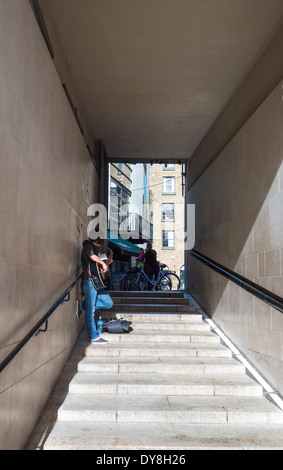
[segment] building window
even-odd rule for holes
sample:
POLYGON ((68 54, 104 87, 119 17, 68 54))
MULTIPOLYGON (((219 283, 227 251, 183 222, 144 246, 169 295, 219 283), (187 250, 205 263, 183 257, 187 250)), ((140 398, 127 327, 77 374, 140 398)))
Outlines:
POLYGON ((125 219, 128 215, 128 211, 123 210, 123 206, 124 206, 130 203, 131 192, 112 177, 110 178, 109 203, 109 211, 108 224, 108 228, 112 228, 112 231, 118 231, 120 225, 123 219, 125 219))
POLYGON ((163 230, 162 233, 162 248, 165 249, 174 249, 175 247, 175 232, 172 230, 163 230))
POLYGON ((175 164, 163 164, 163 170, 165 170, 174 171, 175 169, 175 164))
POLYGON ((174 194, 175 192, 175 177, 163 177, 163 194, 174 194))
POLYGON ((173 203, 163 203, 162 206, 162 221, 174 221, 175 209, 175 204, 173 203))

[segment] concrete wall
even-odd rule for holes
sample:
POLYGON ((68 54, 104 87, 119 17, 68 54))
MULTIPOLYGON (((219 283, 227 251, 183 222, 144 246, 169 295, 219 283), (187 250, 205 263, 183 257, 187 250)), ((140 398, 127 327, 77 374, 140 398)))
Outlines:
MULTIPOLYGON (((196 205, 196 240, 195 249, 262 286, 283 297, 283 113, 283 82, 281 81, 231 139, 206 170, 190 188, 188 202, 196 205)), ((188 255, 188 275, 189 289, 205 310, 223 329, 226 333, 251 360, 273 385, 283 394, 283 315, 265 304, 188 255)), ((242 104, 238 95, 238 107, 242 104)), ((215 140, 219 139, 219 135, 215 135, 215 140)), ((230 120, 234 119, 231 112, 230 120)))
MULTIPOLYGON (((0 189, 0 359, 1 361, 34 325, 77 275, 80 264, 80 251, 87 225, 86 209, 93 202, 97 189, 96 173, 90 159, 85 142, 77 125, 54 65, 42 37, 28 0, 0 0, 0 189)), ((33 338, 0 376, 0 449, 22 449, 34 427, 40 413, 82 327, 82 322, 75 319, 76 291, 73 291, 70 302, 62 304, 50 320, 48 331, 33 338)))
POLYGON ((283 63, 282 58, 283 36, 283 25, 263 52, 254 66, 249 72, 241 84, 222 111, 212 126, 195 151, 190 161, 189 184, 191 186, 219 154, 253 114, 261 104, 269 95, 283 77, 283 63))

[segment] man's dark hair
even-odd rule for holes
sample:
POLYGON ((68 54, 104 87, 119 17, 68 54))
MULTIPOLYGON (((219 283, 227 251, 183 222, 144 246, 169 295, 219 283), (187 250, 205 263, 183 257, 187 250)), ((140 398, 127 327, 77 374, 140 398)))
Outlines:
POLYGON ((101 243, 101 239, 98 235, 96 238, 90 238, 89 236, 89 241, 94 242, 101 243))

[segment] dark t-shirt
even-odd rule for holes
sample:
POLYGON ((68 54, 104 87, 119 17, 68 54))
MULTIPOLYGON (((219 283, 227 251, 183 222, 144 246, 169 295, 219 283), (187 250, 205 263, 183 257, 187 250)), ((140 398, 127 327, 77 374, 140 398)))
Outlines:
POLYGON ((90 278, 90 273, 92 277, 93 276, 97 276, 98 275, 97 271, 96 262, 93 261, 89 258, 93 255, 98 255, 100 251, 100 247, 96 247, 93 243, 87 240, 83 243, 83 247, 81 257, 81 261, 83 273, 83 279, 85 280, 89 280, 90 278))
POLYGON ((157 270, 159 269, 159 265, 157 260, 156 258, 156 254, 155 250, 148 250, 150 251, 146 251, 144 257, 145 264, 145 268, 147 268, 157 270))

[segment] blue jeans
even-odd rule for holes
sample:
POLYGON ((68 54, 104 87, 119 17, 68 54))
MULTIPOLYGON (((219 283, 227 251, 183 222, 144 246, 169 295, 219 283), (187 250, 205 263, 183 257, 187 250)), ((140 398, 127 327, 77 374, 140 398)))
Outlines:
POLYGON ((91 341, 96 340, 100 336, 97 329, 94 317, 96 310, 101 309, 109 309, 113 306, 113 302, 111 298, 104 288, 98 291, 95 289, 91 281, 92 280, 83 280, 81 285, 84 296, 84 300, 82 308, 85 312, 85 316, 86 328, 91 341))

